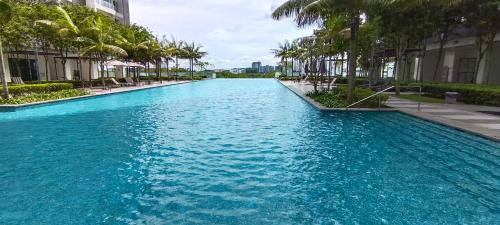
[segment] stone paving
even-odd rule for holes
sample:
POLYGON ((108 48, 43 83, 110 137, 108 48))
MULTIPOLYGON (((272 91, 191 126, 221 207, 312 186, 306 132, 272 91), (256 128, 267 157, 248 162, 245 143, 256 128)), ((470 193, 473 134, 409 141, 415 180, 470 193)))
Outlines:
POLYGON ((500 116, 498 116, 482 113, 482 111, 491 111, 495 112, 500 111, 500 107, 489 107, 466 105, 461 104, 457 105, 441 104, 421 104, 420 111, 418 108, 418 103, 414 101, 401 99, 396 97, 391 97, 385 104, 390 107, 398 109, 400 111, 428 120, 474 133, 481 136, 500 141, 500 116))

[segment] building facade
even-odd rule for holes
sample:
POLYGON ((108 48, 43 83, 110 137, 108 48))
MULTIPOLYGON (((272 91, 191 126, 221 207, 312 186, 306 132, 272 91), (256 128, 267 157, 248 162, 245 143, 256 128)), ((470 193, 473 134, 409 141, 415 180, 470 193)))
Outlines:
POLYGON ((124 24, 130 24, 129 4, 129 0, 65 0, 71 3, 84 5, 96 11, 98 11, 115 18, 118 21, 124 24))
MULTIPOLYGON (((11 82, 11 77, 20 77, 25 81, 35 81, 40 80, 44 81, 67 80, 84 80, 97 79, 99 76, 98 67, 95 63, 88 60, 82 60, 80 65, 78 61, 78 55, 74 53, 69 53, 63 58, 60 54, 53 51, 43 52, 39 49, 33 49, 28 51, 14 52, 4 51, 4 65, 6 78, 7 82, 11 82)), ((65 0, 62 2, 84 5, 106 15, 114 18, 118 21, 124 24, 130 24, 130 18, 128 0, 65 0)), ((125 72, 123 67, 118 67, 114 75, 118 77, 122 76, 125 72)))
POLYGON ((500 34, 497 34, 491 49, 485 52, 484 56, 479 57, 479 48, 477 40, 473 30, 463 29, 453 34, 444 46, 442 53, 441 60, 438 60, 439 56, 439 44, 435 42, 427 46, 426 56, 422 58, 417 57, 414 63, 415 65, 422 64, 421 69, 414 69, 414 77, 417 81, 421 78, 425 81, 434 81, 464 83, 491 84, 500 85, 500 34), (418 60, 422 60, 419 64, 418 60))
POLYGON ((253 62, 252 65, 252 69, 258 73, 261 73, 262 71, 262 63, 260 62, 253 62))

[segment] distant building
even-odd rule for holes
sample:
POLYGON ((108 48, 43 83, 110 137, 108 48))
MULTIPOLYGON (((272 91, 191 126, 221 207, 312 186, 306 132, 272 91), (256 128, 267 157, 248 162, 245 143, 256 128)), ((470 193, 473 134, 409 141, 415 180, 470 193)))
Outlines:
POLYGON ((262 73, 262 63, 260 62, 253 62, 252 65, 252 69, 256 70, 257 73, 262 73))
POLYGON ((246 72, 246 68, 234 68, 230 70, 231 73, 236 74, 241 74, 246 72))
POLYGON ((262 69, 262 73, 271 73, 276 71, 276 70, 274 66, 266 65, 267 66, 263 66, 262 69))

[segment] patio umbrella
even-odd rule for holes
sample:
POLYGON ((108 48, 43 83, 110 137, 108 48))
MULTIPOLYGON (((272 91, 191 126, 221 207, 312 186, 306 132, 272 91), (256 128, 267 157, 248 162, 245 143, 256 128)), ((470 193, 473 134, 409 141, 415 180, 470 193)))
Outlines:
POLYGON ((127 66, 127 64, 123 62, 116 60, 111 60, 113 61, 109 61, 104 64, 107 66, 127 66))
POLYGON ((138 63, 134 62, 129 62, 131 63, 127 63, 126 66, 131 67, 137 67, 144 68, 144 66, 138 63))

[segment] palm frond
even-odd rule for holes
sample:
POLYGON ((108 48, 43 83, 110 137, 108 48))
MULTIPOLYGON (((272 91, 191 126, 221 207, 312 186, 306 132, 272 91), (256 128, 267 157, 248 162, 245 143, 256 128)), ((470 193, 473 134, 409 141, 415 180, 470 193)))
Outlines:
POLYGON ((124 57, 128 56, 127 52, 123 49, 117 46, 107 44, 103 44, 102 47, 103 51, 104 51, 110 54, 117 56, 124 57))

